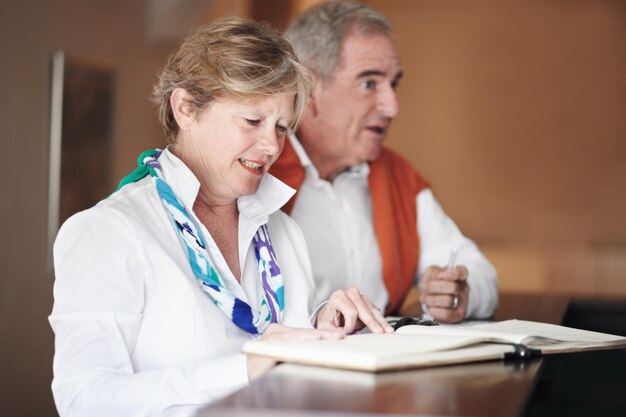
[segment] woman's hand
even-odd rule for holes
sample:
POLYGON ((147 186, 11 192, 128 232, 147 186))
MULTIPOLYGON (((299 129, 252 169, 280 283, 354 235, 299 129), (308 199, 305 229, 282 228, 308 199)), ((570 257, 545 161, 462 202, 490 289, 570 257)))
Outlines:
POLYGON ((351 334, 367 326, 372 333, 389 333, 393 332, 393 328, 387 323, 382 312, 371 302, 367 296, 361 294, 358 289, 354 288, 336 290, 332 293, 327 304, 323 306, 317 316, 316 327, 319 329, 342 329, 347 334, 351 334))
MULTIPOLYGON (((340 329, 330 328, 318 329, 292 328, 275 323, 269 325, 264 334, 258 340, 310 340, 333 339, 340 339, 344 337, 344 332, 340 329)), ((274 359, 262 356, 249 354, 247 363, 248 369, 248 378, 252 380, 259 377, 268 371, 278 362, 274 359)))

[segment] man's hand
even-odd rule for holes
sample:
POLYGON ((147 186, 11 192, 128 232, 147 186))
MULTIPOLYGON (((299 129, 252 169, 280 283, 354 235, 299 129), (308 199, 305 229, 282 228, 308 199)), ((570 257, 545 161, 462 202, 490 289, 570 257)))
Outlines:
POLYGON ((387 323, 382 312, 370 301, 368 297, 361 294, 358 289, 354 288, 336 290, 332 293, 327 304, 322 307, 317 317, 316 327, 319 329, 325 329, 342 328, 345 334, 350 334, 363 328, 368 327, 372 333, 389 333, 393 332, 393 328, 387 323))
POLYGON ((431 266, 425 271, 420 282, 420 301, 427 306, 429 314, 430 314, 442 323, 454 323, 462 321, 465 317, 468 305, 469 295, 469 287, 467 281, 468 271, 465 266, 458 266, 451 269, 446 269, 435 266, 431 266))
MULTIPOLYGON (((331 328, 325 329, 316 329, 294 328, 288 327, 277 323, 269 324, 267 329, 258 340, 310 340, 333 339, 340 339, 344 337, 344 332, 340 329, 335 329, 331 328)), ((248 376, 250 380, 257 378, 265 373, 274 366, 278 362, 276 360, 262 356, 249 354, 247 363, 248 371, 248 376)))

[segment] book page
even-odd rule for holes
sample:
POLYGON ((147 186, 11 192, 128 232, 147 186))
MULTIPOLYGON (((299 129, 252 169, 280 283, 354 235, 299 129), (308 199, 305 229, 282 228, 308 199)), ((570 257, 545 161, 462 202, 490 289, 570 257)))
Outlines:
POLYGON ((465 336, 452 336, 448 337, 421 335, 383 334, 358 334, 349 336, 340 340, 320 340, 306 341, 296 340, 262 341, 258 340, 246 342, 243 347, 244 353, 268 356, 284 362, 325 366, 340 368, 372 371, 402 367, 429 353, 446 353, 442 356, 434 355, 438 361, 450 356, 456 358, 458 348, 480 343, 482 339, 465 336))
POLYGON ((618 336, 575 329, 543 323, 517 320, 510 320, 468 327, 411 325, 402 327, 395 333, 350 335, 340 340, 255 340, 246 342, 243 347, 243 353, 261 355, 273 358, 281 362, 374 372, 384 370, 417 368, 504 358, 505 354, 515 352, 514 344, 524 344, 545 353, 556 353, 626 346, 626 338, 618 336))
POLYGON ((410 325, 399 328, 395 333, 406 334, 435 335, 448 336, 463 336, 479 338, 486 342, 523 344, 529 347, 552 353, 574 351, 605 347, 626 346, 626 338, 619 336, 571 328, 557 325, 521 320, 509 320, 505 321, 459 327, 453 326, 430 326, 410 325))
POLYGON ((554 353, 561 352, 583 350, 605 347, 609 347, 626 346, 626 339, 625 337, 550 324, 520 320, 508 320, 488 324, 478 325, 471 328, 472 330, 512 334, 525 336, 523 343, 531 347, 540 349, 545 353, 550 352, 554 353))
POLYGON ((485 330, 477 328, 484 325, 468 326, 454 326, 446 325, 434 326, 409 325, 398 328, 395 333, 400 334, 425 335, 450 337, 453 336, 460 336, 477 338, 484 342, 509 343, 518 344, 522 343, 526 339, 528 335, 511 332, 485 330))

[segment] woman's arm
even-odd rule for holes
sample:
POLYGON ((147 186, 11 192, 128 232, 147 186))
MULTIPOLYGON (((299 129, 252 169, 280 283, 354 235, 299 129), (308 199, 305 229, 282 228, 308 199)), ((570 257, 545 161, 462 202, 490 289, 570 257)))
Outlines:
POLYGON ((223 355, 182 365, 171 365, 139 372, 133 364, 132 356, 138 339, 142 334, 147 295, 150 291, 150 269, 143 247, 125 220, 114 210, 98 207, 72 217, 60 230, 54 249, 56 279, 54 289, 55 303, 50 322, 55 334, 54 380, 52 386, 57 407, 61 416, 149 416, 190 415, 190 407, 208 402, 247 383, 247 360, 237 345, 223 355))

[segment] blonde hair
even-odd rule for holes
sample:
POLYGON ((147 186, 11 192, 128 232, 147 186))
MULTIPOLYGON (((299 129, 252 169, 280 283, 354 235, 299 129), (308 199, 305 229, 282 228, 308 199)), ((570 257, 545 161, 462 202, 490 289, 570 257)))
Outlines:
POLYGON ((184 41, 169 57, 168 61, 153 89, 152 100, 159 106, 159 118, 165 133, 168 143, 175 143, 179 127, 174 117, 170 102, 171 93, 177 88, 183 88, 192 96, 191 103, 197 111, 207 108, 212 101, 219 98, 252 99, 264 96, 293 93, 295 97, 294 112, 294 120, 290 129, 295 130, 309 101, 312 90, 312 78, 309 70, 299 63, 291 45, 276 31, 268 25, 260 22, 231 17, 219 19, 194 31, 184 41))

